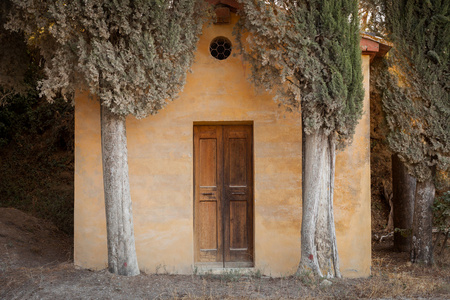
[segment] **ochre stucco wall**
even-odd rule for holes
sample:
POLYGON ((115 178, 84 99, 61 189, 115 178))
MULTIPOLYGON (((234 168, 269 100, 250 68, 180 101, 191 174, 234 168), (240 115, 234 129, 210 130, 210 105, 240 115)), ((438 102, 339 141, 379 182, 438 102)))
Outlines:
POLYGON ((336 158, 335 191, 335 221, 338 249, 340 257, 341 269, 343 276, 348 277, 358 277, 370 275, 371 259, 371 218, 370 163, 370 108, 369 87, 370 57, 367 55, 362 55, 362 66, 364 77, 363 85, 365 90, 364 103, 363 109, 364 113, 356 129, 352 144, 348 146, 345 150, 339 153, 336 158))
MULTIPOLYGON (((232 56, 222 62, 210 56, 208 48, 211 40, 218 36, 224 36, 233 41, 232 25, 213 25, 205 29, 200 40, 192 73, 188 74, 187 83, 180 97, 156 115, 140 120, 131 117, 127 118, 127 129, 130 179, 137 253, 140 269, 150 273, 164 271, 181 274, 191 274, 194 268, 193 193, 193 125, 199 122, 221 122, 244 121, 253 122, 254 134, 254 210, 255 269, 267 275, 280 276, 295 273, 300 257, 301 193, 301 128, 300 113, 289 113, 277 106, 268 94, 256 91, 247 78, 250 73, 239 56, 232 56)), ((107 266, 106 232, 102 178, 100 134, 99 104, 88 98, 87 94, 77 94, 75 110, 75 232, 74 259, 77 266, 94 269, 101 269, 107 266)), ((370 272, 370 189, 369 156, 369 122, 367 114, 359 125, 353 146, 337 156, 336 195, 335 201, 337 237, 343 275, 354 277, 368 276, 370 272)), ((365 86, 368 92, 369 59, 364 56, 365 86)), ((368 93, 366 92, 365 111, 368 112, 368 93)))

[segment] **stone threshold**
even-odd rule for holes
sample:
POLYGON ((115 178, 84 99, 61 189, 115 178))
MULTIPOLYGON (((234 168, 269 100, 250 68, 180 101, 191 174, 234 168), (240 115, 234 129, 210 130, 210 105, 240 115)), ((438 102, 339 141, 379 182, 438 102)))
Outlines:
POLYGON ((263 275, 260 270, 253 267, 232 267, 226 268, 228 267, 204 266, 194 266, 194 271, 193 269, 194 274, 199 275, 213 275, 236 276, 254 277, 263 278, 269 278, 263 275))

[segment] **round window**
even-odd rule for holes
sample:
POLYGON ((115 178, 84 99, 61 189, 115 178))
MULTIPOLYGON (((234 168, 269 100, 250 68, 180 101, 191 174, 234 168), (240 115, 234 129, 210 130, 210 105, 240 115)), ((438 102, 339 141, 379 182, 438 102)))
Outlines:
POLYGON ((231 53, 232 49, 232 46, 230 40, 224 37, 217 37, 212 40, 212 41, 209 48, 211 55, 215 58, 219 60, 223 60, 229 57, 231 53))

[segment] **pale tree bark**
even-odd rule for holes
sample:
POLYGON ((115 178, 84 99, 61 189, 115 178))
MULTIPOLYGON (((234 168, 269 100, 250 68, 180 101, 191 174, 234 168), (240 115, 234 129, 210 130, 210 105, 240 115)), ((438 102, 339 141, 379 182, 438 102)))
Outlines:
POLYGON ((126 128, 124 117, 113 114, 109 109, 101 106, 101 130, 103 173, 105 204, 106 212, 107 234, 108 262, 108 268, 111 273, 128 276, 138 275, 139 271, 136 254, 133 224, 132 209, 128 172, 126 128))
POLYGON ((389 187, 386 180, 385 182, 383 179, 383 190, 384 196, 388 203, 390 208, 390 210, 388 218, 388 222, 385 230, 388 231, 392 231, 394 228, 394 222, 393 220, 394 216, 393 193, 389 187))
POLYGON ((418 263, 423 263, 430 266, 433 262, 432 224, 432 206, 435 196, 435 188, 433 178, 430 178, 423 182, 418 181, 416 186, 415 201, 414 213, 412 231, 411 256, 411 262, 418 263))
POLYGON ((393 221, 395 230, 394 235, 394 247, 396 251, 405 252, 409 252, 411 248, 412 228, 414 209, 416 185, 416 179, 408 173, 406 166, 395 153, 392 157, 392 174, 393 196, 393 213, 394 211, 393 221))
POLYGON ((334 178, 335 170, 335 140, 331 137, 324 134, 322 130, 318 130, 308 135, 304 135, 303 158, 304 156, 302 193, 303 197, 302 212, 301 247, 301 260, 297 271, 297 275, 301 275, 304 271, 312 271, 315 275, 329 277, 341 277, 340 273, 334 220, 333 207, 334 178))

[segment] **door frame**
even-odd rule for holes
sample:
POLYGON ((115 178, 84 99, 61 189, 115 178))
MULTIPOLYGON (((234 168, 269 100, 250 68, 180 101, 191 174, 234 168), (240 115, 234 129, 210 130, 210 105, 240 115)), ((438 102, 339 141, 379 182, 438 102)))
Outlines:
MULTIPOLYGON (((254 125, 253 121, 223 121, 219 122, 193 122, 193 139, 193 227, 194 265, 202 267, 202 266, 215 268, 242 268, 253 267, 255 262, 255 204, 254 197, 255 193, 254 154, 254 125), (252 220, 251 219, 250 230, 251 236, 248 237, 251 248, 251 262, 225 262, 225 251, 224 246, 225 236, 224 238, 225 230, 223 224, 222 225, 221 241, 218 241, 219 247, 222 252, 222 262, 200 262, 198 255, 198 237, 196 229, 196 187, 197 183, 196 172, 196 157, 198 149, 196 149, 195 142, 195 126, 249 126, 251 134, 250 141, 250 163, 251 183, 249 186, 251 190, 250 200, 252 220)), ((221 173, 223 174, 217 176, 222 179, 222 192, 224 189, 225 184, 223 178, 225 170, 224 169, 225 159, 224 152, 224 148, 218 151, 222 156, 220 165, 222 168, 221 173)), ((224 207, 218 208, 222 214, 217 221, 223 223, 224 207)), ((224 140, 223 130, 221 130, 220 138, 224 140)), ((223 198, 221 202, 225 202, 223 198)))

